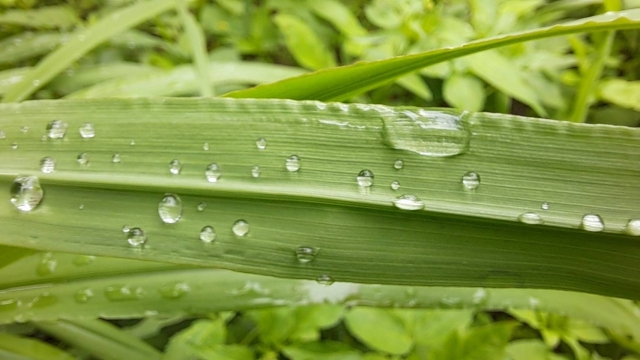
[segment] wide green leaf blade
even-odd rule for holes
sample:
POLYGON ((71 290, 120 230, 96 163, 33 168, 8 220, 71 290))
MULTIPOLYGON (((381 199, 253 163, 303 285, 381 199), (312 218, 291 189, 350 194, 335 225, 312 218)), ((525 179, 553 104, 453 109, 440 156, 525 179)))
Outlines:
POLYGON ((460 46, 429 51, 412 55, 400 56, 389 59, 377 61, 363 62, 337 68, 322 70, 309 74, 275 83, 229 93, 227 97, 246 98, 276 98, 324 100, 343 100, 381 85, 406 74, 434 64, 486 50, 510 44, 573 33, 614 29, 632 29, 640 27, 640 9, 634 9, 595 16, 548 27, 479 40, 460 46))

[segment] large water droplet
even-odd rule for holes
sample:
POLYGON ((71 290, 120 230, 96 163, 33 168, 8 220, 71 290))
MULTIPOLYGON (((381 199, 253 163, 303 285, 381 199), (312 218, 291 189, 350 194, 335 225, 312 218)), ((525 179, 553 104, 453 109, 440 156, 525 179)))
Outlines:
POLYGON ((256 145, 259 150, 263 150, 266 149, 267 143, 266 139, 262 138, 258 138, 256 141, 256 145))
POLYGON ((374 176, 373 172, 365 169, 365 170, 360 171, 356 178, 358 185, 362 187, 368 187, 372 186, 373 182, 374 176))
POLYGON ((82 165, 87 165, 89 162, 89 158, 87 154, 86 153, 82 153, 77 156, 77 162, 82 165))
POLYGON ((438 111, 419 110, 416 112, 407 110, 383 116, 383 136, 386 144, 395 149, 412 151, 423 155, 439 157, 453 156, 466 152, 469 145, 470 133, 467 125, 462 116, 438 111))
POLYGON ((184 282, 176 282, 178 283, 171 284, 161 287, 158 291, 162 297, 169 299, 177 299, 187 294, 191 290, 188 284, 184 282))
POLYGON ((46 127, 46 132, 48 137, 52 139, 60 139, 64 137, 66 133, 67 128, 67 124, 64 122, 60 120, 55 120, 50 122, 49 122, 46 127))
POLYGON ((222 173, 219 166, 215 163, 210 163, 207 167, 205 171, 205 175, 208 182, 213 183, 217 182, 220 177, 222 173))
POLYGON ((52 173, 55 169, 55 164, 56 166, 54 159, 50 157, 45 157, 41 159, 40 164, 40 168, 43 173, 52 173))
POLYGON ((170 161, 169 166, 170 173, 174 175, 178 175, 180 172, 182 168, 182 166, 181 162, 177 159, 174 159, 170 161))
POLYGON ((33 176, 18 176, 13 182, 10 191, 10 202, 19 210, 27 212, 31 211, 39 205, 43 199, 44 193, 40 185, 38 177, 33 176))
POLYGON ((75 301, 79 303, 85 303, 89 301, 90 299, 94 297, 94 295, 93 291, 89 288, 86 288, 78 290, 74 296, 75 301))
POLYGON ((587 231, 594 232, 601 232, 604 228, 604 223, 602 219, 599 215, 593 214, 586 214, 582 219, 581 224, 581 228, 587 231))
POLYGON ((391 183, 391 189, 395 191, 396 189, 397 191, 400 187, 400 183, 396 180, 391 183))
POLYGON ((549 208, 550 207, 548 202, 543 202, 541 205, 541 209, 544 210, 548 210, 549 208))
POLYGON ((249 231, 249 225, 246 221, 242 220, 238 220, 233 224, 232 229, 235 235, 242 237, 246 235, 249 231))
POLYGON ((287 170, 291 172, 295 172, 299 170, 300 168, 300 160, 298 156, 296 155, 292 155, 286 159, 285 166, 287 170))
POLYGON ((140 287, 133 287, 125 285, 115 285, 111 286, 107 286, 104 292, 106 298, 112 301, 126 301, 137 300, 141 299, 145 297, 146 293, 144 289, 140 287))
POLYGON ((462 183, 466 189, 470 190, 474 190, 477 189, 480 184, 480 175, 475 172, 468 172, 463 175, 462 179, 462 183))
MULTIPOLYGON (((137 247, 141 247, 146 243, 147 239, 146 232, 140 228, 135 227, 126 231, 127 236, 127 240, 130 245, 137 247)), ((124 227, 123 230, 124 232, 124 227)))
POLYGON ((297 248, 295 253, 297 258, 298 262, 304 264, 304 263, 308 263, 315 259, 319 251, 319 249, 313 247, 305 246, 301 246, 297 248))
POLYGON ((627 234, 635 236, 640 236, 640 219, 632 219, 631 221, 630 219, 626 226, 625 231, 627 234))
POLYGON ((528 212, 521 214, 518 218, 518 220, 526 224, 530 224, 535 225, 544 223, 543 222, 543 220, 540 215, 537 214, 532 212, 528 212))
POLYGON ((214 241, 216 237, 215 229, 211 226, 206 226, 201 229, 199 236, 200 240, 206 243, 210 243, 214 241))
POLYGON ((90 123, 84 123, 79 127, 79 131, 82 138, 88 139, 89 138, 93 138, 95 135, 95 130, 92 124, 90 123))
POLYGON ((181 199, 177 195, 173 194, 166 194, 158 204, 158 213, 161 219, 164 223, 171 224, 175 223, 179 221, 182 215, 183 206, 181 199))
POLYGON ((319 276, 316 279, 317 282, 322 285, 327 285, 327 286, 332 284, 336 281, 329 275, 324 274, 319 276))
POLYGON ((396 159, 398 160, 395 160, 394 165, 393 165, 396 170, 399 170, 403 168, 404 166, 404 161, 400 159, 396 159))
POLYGON ((113 163, 119 163, 121 162, 121 158, 119 153, 117 153, 113 155, 112 160, 113 163))
POLYGON ((253 166, 251 170, 251 173, 252 177, 257 178, 260 176, 261 170, 259 166, 253 166))
POLYGON ((418 197, 409 194, 405 194, 396 198, 393 202, 394 206, 400 209, 405 210, 420 210, 424 208, 424 204, 418 197))

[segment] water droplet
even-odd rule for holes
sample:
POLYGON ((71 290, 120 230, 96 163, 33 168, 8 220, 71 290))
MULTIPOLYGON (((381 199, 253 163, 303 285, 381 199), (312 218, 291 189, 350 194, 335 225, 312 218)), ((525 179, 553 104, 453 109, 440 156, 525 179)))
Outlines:
POLYGON ((216 237, 216 234, 214 228, 210 226, 206 226, 202 228, 199 236, 200 240, 201 240, 206 243, 210 243, 214 241, 216 237))
POLYGON ((75 301, 79 303, 85 303, 89 301, 90 299, 94 297, 94 295, 93 291, 89 288, 84 288, 86 289, 82 289, 78 290, 74 296, 75 301))
POLYGON ((207 143, 206 141, 203 145, 203 150, 208 151, 210 148, 208 141, 207 143))
POLYGON ((232 229, 235 235, 242 237, 246 235, 249 231, 249 225, 246 221, 242 220, 237 220, 233 225, 232 229))
POLYGON ((528 298, 529 306, 532 309, 536 309, 538 308, 540 304, 540 300, 534 297, 531 296, 528 298))
POLYGON ((104 292, 106 298, 112 301, 125 301, 138 300, 143 298, 146 294, 143 288, 139 287, 133 287, 125 285, 115 285, 106 287, 104 292))
POLYGON ((295 253, 297 258, 298 262, 303 264, 308 263, 315 259, 320 249, 316 248, 307 246, 301 246, 297 248, 295 253))
POLYGON ((180 172, 182 168, 182 166, 181 162, 177 159, 174 159, 170 161, 169 166, 170 173, 174 175, 178 175, 180 172))
POLYGON ((360 172, 356 177, 358 185, 362 187, 370 187, 373 183, 374 175, 372 171, 366 169, 361 171, 360 172))
POLYGON ((474 172, 468 172, 463 175, 462 179, 462 183, 465 187, 465 188, 469 190, 473 190, 477 189, 480 184, 480 177, 478 173, 474 172))
POLYGON ((41 276, 50 275, 54 273, 57 266, 57 261, 51 252, 48 252, 43 254, 42 258, 38 264, 36 268, 36 273, 41 276))
POLYGON ((60 139, 64 137, 66 133, 67 128, 67 124, 64 122, 60 120, 55 120, 50 122, 49 122, 46 127, 46 132, 48 137, 52 139, 60 139))
POLYGON ((19 210, 27 212, 31 211, 39 205, 43 199, 44 193, 40 185, 38 177, 33 176, 18 176, 13 182, 10 191, 10 202, 19 210))
POLYGON ((632 219, 631 221, 630 219, 626 226, 625 231, 627 234, 635 236, 640 236, 640 219, 632 219))
POLYGON ((40 164, 40 168, 43 173, 52 173, 55 169, 55 160, 50 157, 45 157, 41 159, 40 164))
POLYGON ((80 204, 82 205, 79 205, 79 210, 83 210, 84 208, 84 204, 80 204))
POLYGON ((440 303, 445 307, 450 307, 448 308, 455 307, 461 305, 461 298, 454 296, 444 296, 440 299, 440 303))
POLYGON ((396 198, 393 202, 394 206, 400 209, 405 210, 420 210, 424 208, 424 204, 418 197, 409 194, 405 194, 396 198))
POLYGON ((183 296, 189 292, 190 288, 188 284, 184 282, 179 282, 172 284, 161 287, 158 291, 162 297, 169 299, 177 299, 183 296))
POLYGON ((259 166, 253 166, 251 170, 251 173, 252 177, 257 178, 260 176, 261 171, 259 166))
POLYGON ((265 150, 267 145, 267 143, 266 139, 262 138, 258 138, 256 141, 256 145, 259 150, 265 150))
POLYGON ((383 116, 383 136, 386 144, 395 149, 412 151, 424 155, 438 157, 454 156, 466 152, 469 146, 470 132, 467 125, 462 116, 438 111, 419 110, 416 112, 407 110, 400 112, 396 112, 383 116))
POLYGON ((335 282, 333 278, 331 276, 324 274, 317 277, 316 280, 319 284, 328 286, 329 285, 333 284, 335 282))
POLYGON ((403 168, 404 166, 404 161, 401 159, 396 159, 393 166, 396 170, 399 170, 403 168))
POLYGON ((131 140, 130 144, 131 146, 135 146, 136 143, 135 140, 131 140))
POLYGON ((79 131, 82 138, 88 139, 89 138, 93 138, 95 135, 95 130, 92 124, 90 123, 84 123, 79 127, 79 131))
POLYGON ((587 231, 594 232, 601 232, 604 228, 604 223, 602 219, 599 215, 591 214, 586 214, 582 219, 581 224, 581 228, 587 231))
POLYGON ((183 206, 181 199, 177 195, 173 194, 166 194, 159 203, 158 206, 158 213, 161 219, 164 223, 171 224, 175 223, 179 221, 182 215, 183 206))
POLYGON ((478 290, 476 290, 472 296, 472 302, 474 305, 478 305, 482 304, 486 302, 488 297, 486 290, 483 288, 478 288, 478 290))
POLYGON ((6 139, 6 133, 5 135, 4 131, 0 130, 0 140, 2 140, 6 139))
POLYGON ((205 175, 208 182, 213 183, 217 182, 220 177, 222 173, 219 166, 215 163, 210 163, 207 167, 205 171, 205 175))
POLYGON ((79 255, 74 258, 73 263, 74 265, 79 266, 84 266, 92 263, 96 258, 95 256, 85 255, 79 255))
POLYGON ((300 160, 298 156, 296 155, 292 155, 286 159, 285 166, 287 170, 291 172, 295 172, 299 170, 300 168, 300 160))
POLYGON ((121 162, 121 158, 119 153, 117 153, 113 155, 112 160, 113 163, 119 163, 121 162))
POLYGON ((395 190, 399 190, 400 187, 400 183, 396 180, 391 183, 391 189, 395 191, 395 190))
POLYGON ((36 87, 40 85, 41 81, 37 79, 32 81, 32 85, 36 87))
POLYGON ((130 231, 130 227, 126 225, 125 224, 122 228, 122 232, 124 233, 128 233, 130 231))
MULTIPOLYGON (((127 240, 130 245, 137 247, 141 247, 146 243, 147 239, 147 237, 145 231, 140 228, 135 227, 130 229, 126 232, 127 236, 127 240)), ((123 230, 124 232, 124 227, 123 230)))
POLYGON ((87 165, 89 162, 89 158, 87 154, 88 153, 82 153, 77 156, 77 162, 81 165, 87 165))
POLYGON ((15 142, 14 141, 11 145, 11 147, 14 151, 15 150, 18 148, 18 144, 15 142))
POLYGON ((207 203, 202 202, 197 205, 197 210, 201 212, 202 211, 204 211, 207 205, 205 204, 207 203))
POLYGON ((519 214, 518 220, 523 223, 527 224, 536 225, 542 224, 544 222, 540 215, 537 214, 532 212, 527 212, 520 215, 519 214))
POLYGON ((28 126, 22 126, 21 128, 21 132, 24 134, 26 134, 28 132, 29 128, 28 126))
POLYGON ((544 210, 548 210, 549 208, 549 203, 547 202, 543 202, 541 205, 541 209, 544 210))

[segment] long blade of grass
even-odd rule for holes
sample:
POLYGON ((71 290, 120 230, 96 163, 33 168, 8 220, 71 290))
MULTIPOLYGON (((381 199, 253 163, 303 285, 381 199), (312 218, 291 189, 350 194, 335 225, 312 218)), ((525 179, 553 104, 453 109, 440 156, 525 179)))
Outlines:
POLYGON ((0 357, 4 359, 13 359, 9 354, 16 356, 18 359, 41 360, 74 360, 76 358, 52 345, 40 340, 15 335, 7 333, 0 333, 0 357))
POLYGON ((0 155, 0 201, 1 244, 48 250, 201 265, 285 277, 308 279, 331 277, 337 281, 387 284, 543 288, 582 291, 636 299, 640 285, 639 213, 640 193, 633 190, 640 172, 640 129, 578 124, 491 114, 464 114, 409 108, 268 100, 194 99, 105 99, 78 101, 42 101, 0 105, 0 126, 7 135, 0 155), (44 201, 33 211, 21 211, 9 200, 21 185, 14 182, 19 175, 37 175, 44 190, 44 201), (180 219, 161 211, 167 224, 159 217, 159 204, 168 192, 181 198, 180 219), (48 123, 58 119, 69 125, 66 138, 41 140, 48 123), (416 195, 422 202, 406 200, 399 205, 425 209, 410 212, 393 207, 398 195, 416 195), (356 177, 364 168, 376 175, 372 187, 359 186, 356 177), (319 251, 309 266, 297 260, 296 252, 319 251), (201 240, 201 228, 212 226, 216 235, 213 245, 201 240), (84 139, 78 130, 91 123, 96 137, 84 139), (121 232, 124 225, 145 231, 146 243, 141 247, 138 231, 121 232), (47 159, 44 174, 40 164, 46 156, 56 163, 52 173, 47 159), (299 172, 295 170, 292 154, 299 156, 299 172), (403 169, 394 168, 395 160, 403 159, 403 169), (212 162, 219 168, 204 172, 212 162), (398 180, 399 192, 389 185, 398 180), (241 219, 249 226, 236 224, 241 219))
POLYGON ((0 14, 0 25, 9 25, 22 26, 32 28, 44 28, 48 29, 55 28, 65 29, 79 24, 81 20, 78 17, 73 8, 65 5, 60 6, 46 6, 28 10, 18 9, 11 9, 0 14))
POLYGON ((434 50, 412 55, 401 56, 379 61, 362 62, 347 66, 317 71, 313 73, 282 81, 272 84, 261 85, 250 89, 237 91, 227 94, 228 97, 243 98, 277 98, 321 100, 343 100, 379 86, 389 81, 411 72, 430 65, 501 46, 549 37, 581 32, 620 29, 618 30, 640 28, 640 9, 614 12, 582 19, 548 27, 474 41, 460 46, 434 50))
POLYGON ((210 81, 209 68, 209 62, 207 54, 206 40, 202 29, 195 18, 188 10, 186 3, 180 3, 177 7, 179 15, 181 20, 190 45, 195 68, 198 75, 198 82, 201 96, 208 97, 212 97, 214 95, 210 81))

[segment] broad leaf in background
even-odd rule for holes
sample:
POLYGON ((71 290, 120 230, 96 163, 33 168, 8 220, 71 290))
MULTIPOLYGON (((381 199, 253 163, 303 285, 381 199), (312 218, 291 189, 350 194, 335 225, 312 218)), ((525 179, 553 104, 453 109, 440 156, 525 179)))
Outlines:
POLYGON ((443 89, 443 97, 451 106, 462 110, 473 111, 481 111, 484 107, 486 96, 484 85, 479 79, 470 74, 458 74, 456 73, 444 80, 443 89))
POLYGON ((626 81, 622 79, 607 79, 600 82, 598 94, 601 99, 612 104, 618 105, 618 106, 631 109, 636 111, 640 111, 640 81, 626 81))
POLYGON ((545 343, 537 339, 524 339, 510 342, 506 348, 506 353, 509 358, 513 360, 567 360, 567 358, 558 354, 553 353, 546 345, 545 343))
POLYGON ((335 59, 325 43, 313 31, 305 22, 293 15, 287 14, 279 14, 274 17, 274 21, 283 35, 288 49, 300 65, 306 68, 314 70, 336 66, 335 59))
POLYGON ((413 340, 401 317, 393 309, 356 307, 347 312, 345 316, 345 324, 351 333, 362 342, 372 349, 386 353, 397 355, 402 355, 407 353, 413 348, 413 340))
POLYGON ((457 331, 450 334, 442 345, 431 349, 428 359, 433 360, 474 360, 478 359, 489 360, 503 360, 503 356, 506 346, 517 323, 507 322, 497 322, 485 326, 468 328, 463 331, 457 331))

